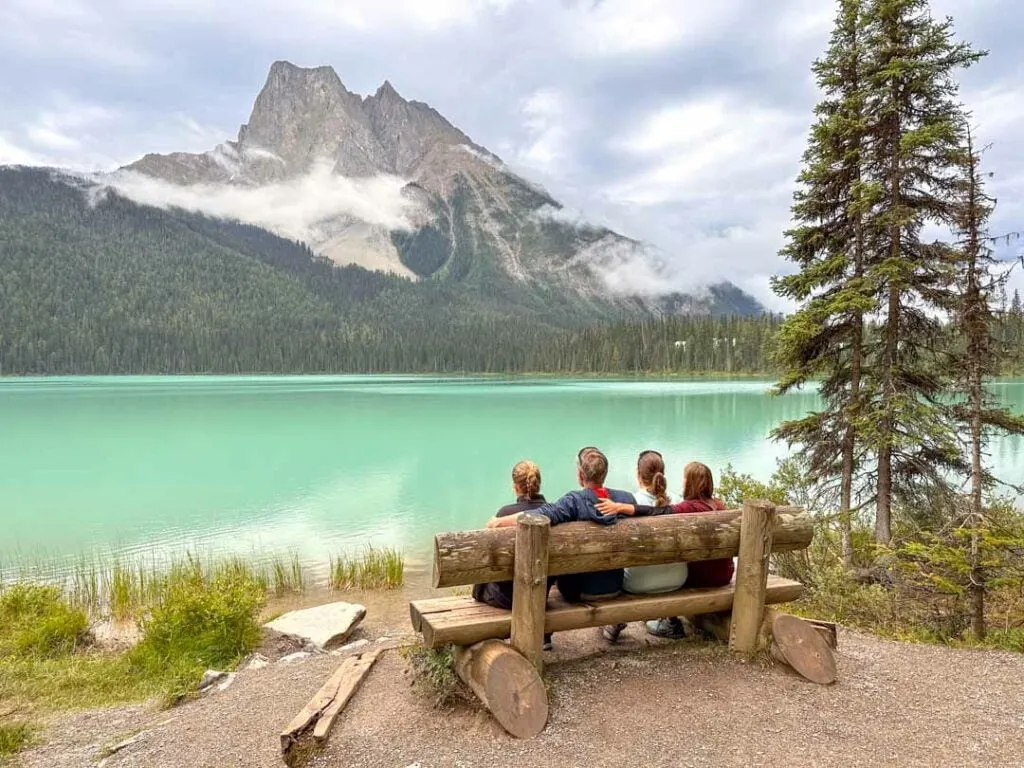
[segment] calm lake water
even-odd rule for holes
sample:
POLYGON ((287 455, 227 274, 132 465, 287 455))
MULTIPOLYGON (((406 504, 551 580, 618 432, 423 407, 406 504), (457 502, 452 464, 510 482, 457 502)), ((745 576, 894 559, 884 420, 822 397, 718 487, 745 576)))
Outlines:
MULTIPOLYGON (((582 445, 599 445, 611 459, 610 485, 633 490, 636 455, 646 447, 661 450, 669 466, 670 488, 678 489, 683 464, 699 458, 717 472, 727 464, 766 479, 785 449, 766 438, 781 419, 798 417, 817 404, 813 392, 773 398, 765 394, 770 382, 753 380, 641 381, 446 379, 399 377, 92 377, 0 380, 0 562, 16 559, 72 559, 91 554, 199 551, 210 554, 296 552, 310 561, 369 544, 401 546, 414 562, 427 560, 434 532, 481 526, 497 507, 512 500, 509 473, 516 460, 529 457, 541 466, 546 494, 552 499, 575 485, 574 456, 582 445)), ((1024 479, 1024 440, 1008 439, 992 445, 992 460, 1005 479, 1024 479)), ((995 384, 1001 398, 1024 411, 1024 380, 995 384)))

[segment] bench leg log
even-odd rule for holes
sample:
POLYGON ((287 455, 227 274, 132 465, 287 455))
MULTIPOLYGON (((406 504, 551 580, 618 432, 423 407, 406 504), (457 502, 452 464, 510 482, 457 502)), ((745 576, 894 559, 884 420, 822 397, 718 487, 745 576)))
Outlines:
POLYGON ((514 562, 513 600, 511 622, 511 646, 533 664, 540 674, 543 670, 542 653, 547 593, 548 552, 550 521, 546 516, 522 514, 517 523, 514 562))
POLYGON ((504 642, 497 640, 488 640, 469 647, 455 647, 455 671, 458 677, 469 686, 507 732, 518 738, 525 739, 533 738, 543 730, 548 717, 547 691, 540 675, 532 663, 504 642))
POLYGON ((742 514, 730 638, 730 648, 736 652, 749 655, 757 652, 764 611, 770 556, 772 549, 775 518, 775 505, 765 501, 744 502, 742 514))

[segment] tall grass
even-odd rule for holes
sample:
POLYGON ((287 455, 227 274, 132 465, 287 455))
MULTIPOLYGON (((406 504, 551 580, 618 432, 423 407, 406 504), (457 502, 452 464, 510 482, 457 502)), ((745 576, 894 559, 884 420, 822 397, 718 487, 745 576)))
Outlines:
POLYGON ((349 589, 393 589, 402 586, 404 582, 404 556, 398 549, 370 547, 358 555, 342 554, 330 559, 329 581, 330 588, 337 591, 349 589))
POLYGON ((293 553, 288 560, 276 556, 271 560, 269 568, 269 580, 273 587, 273 592, 276 596, 281 597, 291 594, 303 594, 306 589, 306 576, 300 559, 297 553, 293 553))
MULTIPOLYGON (((185 573, 199 572, 209 577, 227 574, 244 577, 260 587, 268 596, 279 598, 303 594, 312 587, 325 586, 335 591, 349 589, 394 589, 404 584, 404 555, 398 549, 370 547, 358 554, 346 554, 330 558, 326 584, 321 569, 302 560, 297 552, 286 555, 221 558, 212 555, 204 556, 189 552, 159 559, 153 555, 119 556, 107 560, 100 558, 82 558, 70 564, 59 560, 22 560, 0 571, 8 574, 9 583, 45 584, 58 587, 69 603, 93 618, 108 617, 117 621, 136 621, 142 619, 164 600, 169 585, 185 573)), ((5 587, 0 580, 0 592, 5 587)))
POLYGON ((0 723, 0 765, 4 759, 10 757, 31 745, 34 739, 34 729, 26 723, 18 722, 0 723))

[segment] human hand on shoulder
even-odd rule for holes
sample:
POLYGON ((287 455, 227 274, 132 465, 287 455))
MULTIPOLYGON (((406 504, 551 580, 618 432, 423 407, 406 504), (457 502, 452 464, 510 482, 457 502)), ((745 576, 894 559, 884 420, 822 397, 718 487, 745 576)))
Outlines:
POLYGON ((602 499, 594 505, 598 512, 604 516, 627 515, 632 515, 635 510, 634 506, 629 504, 615 502, 607 499, 602 499))

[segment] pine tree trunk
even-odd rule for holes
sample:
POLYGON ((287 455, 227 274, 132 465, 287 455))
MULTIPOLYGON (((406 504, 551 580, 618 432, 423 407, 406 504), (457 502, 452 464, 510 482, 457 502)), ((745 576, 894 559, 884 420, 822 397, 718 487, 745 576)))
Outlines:
POLYGON ((978 257, 980 248, 977 230, 980 212, 977 205, 978 195, 976 162, 970 131, 968 131, 969 172, 968 222, 969 226, 967 249, 968 261, 968 281, 965 312, 968 335, 968 347, 970 386, 971 476, 971 497, 970 588, 972 632, 977 640, 984 640, 986 633, 985 610, 986 584, 981 559, 981 528, 983 521, 983 474, 982 461, 983 439, 984 376, 983 364, 986 338, 989 332, 987 323, 981 323, 983 297, 980 290, 978 257))
MULTIPOLYGON (((841 560, 847 569, 852 568, 854 556, 852 534, 853 481, 856 428, 854 421, 858 412, 860 400, 861 374, 863 350, 863 314, 856 311, 851 342, 850 393, 845 416, 846 426, 842 448, 842 469, 840 511, 841 560)), ((854 279, 859 281, 863 275, 863 264, 864 242, 862 214, 858 213, 854 259, 854 279)), ((856 180, 860 181, 859 171, 856 180)))
POLYGON ((971 420, 972 452, 971 483, 972 487, 971 510, 970 592, 971 604, 972 632, 977 640, 983 640, 986 634, 985 607, 986 586, 984 573, 981 563, 981 528, 983 512, 982 441, 982 421, 981 417, 983 386, 980 365, 975 361, 972 366, 972 389, 971 398, 972 416, 971 420))
POLYGON ((840 513, 839 512, 842 562, 846 568, 851 568, 853 563, 852 520, 852 493, 854 466, 855 427, 851 420, 859 399, 862 332, 862 319, 859 319, 852 346, 850 401, 846 418, 846 425, 842 448, 842 467, 840 513))
MULTIPOLYGON (((883 410, 882 439, 878 451, 877 492, 876 508, 875 537, 877 543, 887 545, 891 542, 892 474, 892 442, 894 425, 892 415, 895 376, 899 327, 899 289, 895 286, 890 286, 887 324, 885 330, 885 370, 883 374, 883 410)), ((898 234, 894 243, 894 250, 898 250, 898 234)))

